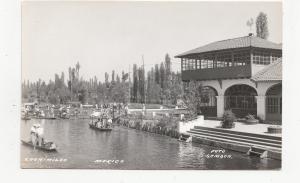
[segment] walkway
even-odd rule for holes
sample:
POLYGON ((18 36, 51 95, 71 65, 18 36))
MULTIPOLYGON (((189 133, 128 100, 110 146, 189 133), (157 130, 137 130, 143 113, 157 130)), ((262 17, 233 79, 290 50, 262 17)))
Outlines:
MULTIPOLYGON (((235 131, 251 133, 258 134, 268 135, 272 136, 276 136, 280 137, 283 135, 281 134, 273 134, 267 133, 267 127, 273 125, 267 124, 262 124, 248 125, 241 122, 236 122, 235 124, 235 128, 229 129, 225 129, 223 130, 235 131)), ((205 121, 198 126, 200 126, 214 128, 218 128, 220 125, 221 121, 213 120, 203 120, 205 121)))

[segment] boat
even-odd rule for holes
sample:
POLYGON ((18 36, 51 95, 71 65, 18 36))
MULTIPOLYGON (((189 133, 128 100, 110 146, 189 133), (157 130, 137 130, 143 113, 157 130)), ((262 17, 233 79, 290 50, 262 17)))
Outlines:
POLYGON ((54 120, 58 118, 54 117, 48 117, 38 116, 33 117, 36 119, 43 119, 54 120))
POLYGON ((186 134, 181 134, 178 140, 178 141, 183 142, 191 142, 192 141, 192 137, 190 135, 186 134))
MULTIPOLYGON (((42 144, 42 146, 35 146, 36 149, 42 150, 50 152, 55 152, 57 151, 56 146, 53 142, 44 142, 46 143, 42 144)), ((24 145, 34 147, 32 142, 30 139, 29 141, 21 140, 21 141, 24 145)))
POLYGON ((70 119, 70 116, 62 116, 59 118, 64 119, 70 119))
POLYGON ((27 113, 25 109, 21 111, 21 120, 26 120, 24 121, 28 120, 32 120, 31 119, 28 114, 28 111, 27 113))
POLYGON ((112 127, 112 122, 111 118, 109 118, 105 115, 101 114, 101 112, 93 112, 90 117, 92 119, 90 123, 89 122, 89 127, 96 130, 103 131, 112 131, 113 127, 112 129, 113 125, 112 127), (95 124, 100 123, 101 123, 100 127, 99 127, 95 124), (97 121, 94 121, 95 120, 97 121))
POLYGON ((40 119, 48 119, 53 120, 58 118, 55 117, 45 117, 40 119))
POLYGON ((70 117, 70 115, 68 113, 64 112, 60 114, 60 118, 63 119, 69 119, 70 117))
POLYGON ((21 119, 27 121, 27 120, 31 120, 31 118, 27 116, 23 116, 25 117, 21 117, 21 119))
POLYGON ((89 127, 96 130, 103 131, 112 131, 112 128, 96 127, 95 125, 91 124, 89 124, 89 127))

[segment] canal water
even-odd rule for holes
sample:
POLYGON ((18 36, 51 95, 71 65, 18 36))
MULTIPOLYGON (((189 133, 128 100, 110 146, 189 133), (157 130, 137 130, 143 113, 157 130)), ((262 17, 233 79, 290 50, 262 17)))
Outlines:
POLYGON ((100 132, 89 128, 88 123, 90 121, 81 119, 73 120, 49 120, 34 119, 27 121, 21 121, 21 139, 26 140, 30 138, 30 129, 32 124, 39 123, 44 127, 44 136, 47 141, 54 141, 58 148, 58 152, 43 152, 21 144, 21 168, 78 168, 83 169, 87 168, 98 169, 198 169, 229 170, 234 169, 238 170, 245 169, 280 169, 281 165, 281 161, 266 159, 261 159, 257 157, 250 157, 244 154, 227 150, 219 152, 215 150, 223 150, 218 148, 194 143, 188 143, 180 142, 175 139, 157 134, 150 133, 127 128, 122 126, 117 126, 110 132, 100 132))

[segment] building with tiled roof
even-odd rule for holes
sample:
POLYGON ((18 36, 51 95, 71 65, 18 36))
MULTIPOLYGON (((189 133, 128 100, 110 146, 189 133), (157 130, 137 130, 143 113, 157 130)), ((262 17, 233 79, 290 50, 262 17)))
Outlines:
POLYGON ((282 44, 275 43, 249 34, 248 36, 241 37, 214 42, 205 45, 182 53, 174 57, 181 59, 182 81, 187 82, 194 80, 201 82, 203 87, 203 92, 207 95, 201 103, 200 108, 204 115, 222 117, 225 110, 230 109, 239 117, 244 117, 248 114, 252 114, 263 120, 272 121, 281 121, 281 98, 282 66, 282 44))
POLYGON ((256 73, 256 74, 251 77, 251 80, 255 82, 260 82, 277 81, 282 81, 282 60, 280 57, 279 59, 275 61, 261 70, 256 73))
POLYGON ((208 44, 191 50, 176 56, 178 58, 201 53, 217 51, 222 51, 239 48, 247 48, 251 47, 256 48, 271 49, 278 50, 282 50, 282 45, 280 44, 274 43, 264 39, 254 36, 243 36, 245 37, 240 37, 232 39, 228 39, 220 41, 214 42, 208 44))

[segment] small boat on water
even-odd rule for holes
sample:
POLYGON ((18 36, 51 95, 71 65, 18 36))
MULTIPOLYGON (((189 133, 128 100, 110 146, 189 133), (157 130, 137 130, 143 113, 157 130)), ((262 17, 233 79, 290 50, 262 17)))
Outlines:
POLYGON ((89 127, 96 130, 103 131, 112 131, 113 127, 112 123, 112 119, 98 112, 94 112, 91 116, 91 120, 92 119, 90 123, 89 122, 89 127))
POLYGON ((21 140, 22 143, 27 146, 30 146, 37 149, 51 152, 56 151, 56 144, 53 142, 49 142, 45 141, 44 136, 43 138, 44 131, 43 127, 38 123, 34 124, 33 124, 30 130, 30 133, 31 139, 27 141, 23 140, 21 140))
POLYGON ((69 119, 70 117, 71 116, 67 113, 62 113, 61 115, 60 113, 60 118, 63 119, 69 119))
POLYGON ((192 142, 192 137, 190 135, 186 134, 181 134, 178 140, 178 141, 183 142, 192 142))
POLYGON ((33 118, 38 119, 43 119, 54 120, 58 118, 54 117, 44 117, 38 116, 33 118))
POLYGON ((21 120, 26 120, 24 121, 28 120, 32 120, 31 119, 29 116, 27 111, 26 110, 22 110, 21 113, 21 120))
POLYGON ((89 127, 96 130, 103 131, 112 131, 112 128, 110 128, 98 127, 92 124, 89 124, 89 127))
MULTIPOLYGON (((51 152, 56 152, 57 150, 57 149, 56 145, 52 142, 46 142, 44 143, 40 146, 36 145, 35 148, 37 149, 46 151, 51 152)), ((22 143, 27 146, 34 147, 34 146, 31 140, 27 141, 23 140, 21 140, 22 143)))
POLYGON ((48 119, 53 120, 58 118, 55 117, 45 117, 41 119, 48 119))
POLYGON ((27 116, 23 116, 25 117, 21 117, 21 119, 27 121, 27 120, 31 120, 31 118, 27 116))

